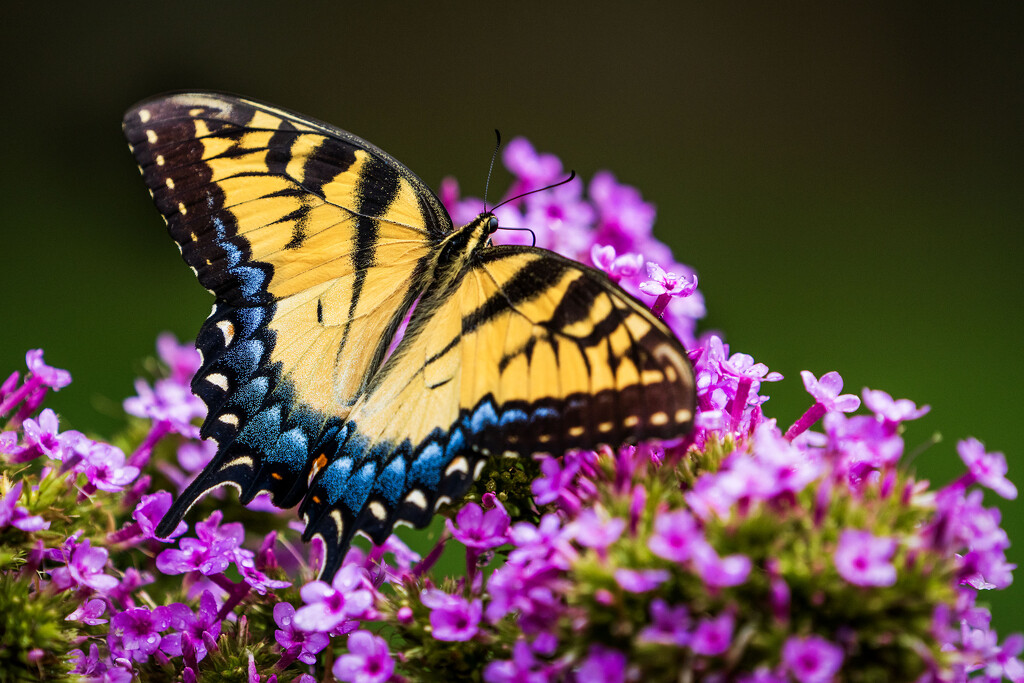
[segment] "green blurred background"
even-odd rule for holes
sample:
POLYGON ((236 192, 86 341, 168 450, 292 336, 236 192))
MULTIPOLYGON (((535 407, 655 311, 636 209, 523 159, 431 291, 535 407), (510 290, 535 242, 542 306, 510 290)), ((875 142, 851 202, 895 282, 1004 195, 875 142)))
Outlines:
MULTIPOLYGON (((121 423, 117 411, 160 330, 192 338, 210 305, 166 235, 120 134, 121 113, 136 100, 172 88, 214 88, 250 95, 335 123, 384 147, 435 187, 444 175, 456 175, 467 193, 481 195, 495 126, 508 137, 523 134, 586 177, 607 167, 658 206, 657 235, 698 271, 710 312, 705 329, 723 329, 730 344, 785 374, 765 410, 787 427, 809 404, 798 372, 840 370, 851 392, 867 386, 932 405, 932 413, 906 430, 909 452, 941 432, 945 440, 917 454, 911 466, 941 484, 962 473, 954 442, 972 434, 1008 456, 1012 477, 1024 486, 1024 456, 1014 440, 1021 412, 1021 232, 1024 223, 1024 28, 1017 2, 907 6, 882 2, 828 7, 806 2, 792 8, 615 4, 482 6, 475 3, 243 4, 165 3, 24 4, 5 10, 0 45, 3 62, 2 262, 1 372, 24 368, 24 350, 42 346, 49 362, 72 371, 75 382, 51 400, 68 427, 109 433, 121 423)), ((1021 578, 1009 591, 992 595, 996 624, 1004 633, 1023 627, 1024 591, 1021 578)), ((1024 503, 999 501, 1014 545, 1009 559, 1021 564, 1024 503)))

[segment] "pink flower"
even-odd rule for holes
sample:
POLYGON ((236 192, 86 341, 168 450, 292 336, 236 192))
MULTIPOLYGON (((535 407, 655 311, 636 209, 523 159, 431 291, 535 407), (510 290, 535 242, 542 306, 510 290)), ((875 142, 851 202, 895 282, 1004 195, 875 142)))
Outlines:
POLYGON ((838 572, 844 579, 853 584, 861 586, 891 586, 896 582, 897 574, 895 567, 890 562, 897 548, 897 542, 890 538, 879 538, 866 531, 848 529, 843 531, 833 558, 838 572))

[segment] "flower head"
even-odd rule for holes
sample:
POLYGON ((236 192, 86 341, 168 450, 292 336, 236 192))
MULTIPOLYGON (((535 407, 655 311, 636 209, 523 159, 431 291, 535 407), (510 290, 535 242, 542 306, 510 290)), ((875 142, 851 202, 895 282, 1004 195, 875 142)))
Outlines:
POLYGON ((422 592, 420 597, 423 604, 431 609, 430 618, 433 638, 444 641, 465 641, 475 637, 482 614, 482 604, 480 600, 468 601, 460 596, 452 595, 436 589, 427 589, 422 592))
POLYGON ((298 609, 294 618, 294 623, 297 628, 309 632, 328 632, 347 621, 362 618, 370 612, 374 600, 364 568, 353 564, 345 564, 335 575, 330 584, 319 580, 310 582, 304 585, 300 592, 306 605, 298 609))
POLYGON ((783 648, 782 657, 783 663, 799 683, 824 683, 831 681, 842 665, 843 655, 842 650, 836 645, 823 638, 817 636, 799 637, 794 636, 788 639, 783 648))
POLYGON ((352 633, 348 639, 348 653, 341 655, 334 664, 333 673, 339 680, 354 683, 382 683, 390 678, 394 668, 394 661, 384 639, 367 631, 360 630, 352 633))
POLYGON ((497 547, 505 543, 510 517, 502 505, 496 501, 495 507, 485 511, 479 504, 472 502, 466 503, 457 514, 455 524, 450 519, 446 521, 446 525, 455 538, 467 546, 481 550, 497 547))

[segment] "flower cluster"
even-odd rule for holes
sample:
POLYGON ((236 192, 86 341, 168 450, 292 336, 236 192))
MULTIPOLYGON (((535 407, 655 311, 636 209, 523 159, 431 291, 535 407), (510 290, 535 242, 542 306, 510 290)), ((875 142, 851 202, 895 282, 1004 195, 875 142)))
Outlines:
MULTIPOLYGON (((691 352, 699 406, 693 433, 682 443, 602 448, 525 460, 494 459, 466 501, 442 512, 443 522, 407 537, 419 553, 394 534, 382 546, 355 546, 330 582, 314 579, 324 551, 317 539, 303 547, 298 521, 258 499, 244 509, 227 496, 207 496, 167 539, 154 534, 177 492, 214 456, 213 446, 197 439, 204 408, 188 389, 199 354, 166 335, 157 340, 163 376, 136 382, 137 395, 124 401, 129 426, 110 442, 65 429, 44 399, 71 382, 70 374, 45 364, 41 350, 27 353, 28 374, 13 373, 0 387, 0 681, 73 679, 112 682, 147 680, 276 682, 336 680, 369 683, 431 680, 513 682, 733 680, 743 682, 1024 680, 1024 635, 998 640, 981 597, 1013 580, 998 511, 983 504, 983 488, 1009 500, 1017 495, 1003 456, 968 438, 956 446, 967 473, 938 490, 902 469, 904 423, 924 417, 929 408, 875 389, 845 394, 839 373, 802 373, 809 409, 785 429, 764 413, 765 385, 784 378, 713 335, 697 336, 696 324, 704 312, 695 274, 651 235, 655 208, 608 173, 525 195, 564 179, 560 161, 514 139, 503 159, 516 178, 497 214, 504 227, 530 226, 534 233, 498 232, 505 242, 536 243, 598 267, 667 321, 691 352)), ((484 207, 482 201, 460 198, 454 180, 443 184, 442 197, 457 221, 471 219, 484 207)))

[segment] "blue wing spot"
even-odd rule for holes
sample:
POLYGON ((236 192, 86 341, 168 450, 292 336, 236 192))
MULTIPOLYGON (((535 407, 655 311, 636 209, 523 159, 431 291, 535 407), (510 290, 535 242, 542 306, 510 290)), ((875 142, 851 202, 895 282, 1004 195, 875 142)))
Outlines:
POLYGON ((396 505, 404 492, 407 466, 405 457, 399 454, 385 467, 376 481, 374 491, 382 494, 391 505, 396 505))
POLYGON ((286 464, 291 471, 298 472, 304 468, 308 460, 308 440, 302 429, 295 428, 280 435, 274 447, 267 455, 266 461, 286 464))
POLYGON ((514 408, 505 411, 501 416, 498 424, 502 427, 506 427, 510 425, 526 423, 528 419, 528 414, 522 410, 514 408))
POLYGON ((265 454, 270 452, 277 441, 281 430, 281 408, 280 404, 275 405, 257 414, 244 428, 237 438, 237 440, 265 454))
POLYGON ((431 490, 436 490, 441 478, 442 469, 449 459, 445 457, 443 449, 437 443, 431 442, 425 446, 411 464, 410 480, 424 485, 431 490))
POLYGON ((465 450, 465 438, 463 429, 456 427, 449 435, 445 450, 445 456, 447 460, 451 460, 456 455, 465 450))
POLYGON ((368 462, 354 474, 350 478, 346 485, 344 492, 344 500, 350 511, 355 512, 362 509, 372 489, 377 470, 376 462, 368 462))
POLYGON ((486 428, 495 424, 499 421, 493 406, 488 401, 481 404, 474 412, 470 420, 470 428, 475 433, 481 432, 486 428))
POLYGON ((231 399, 230 404, 235 406, 239 406, 243 408, 248 416, 250 417, 257 413, 263 404, 269 385, 269 381, 267 377, 260 376, 255 378, 243 386, 231 399))
POLYGON ((233 346, 223 355, 221 360, 239 377, 249 377, 254 373, 263 355, 264 347, 262 341, 251 339, 233 346))
POLYGON ((229 268, 230 273, 239 279, 240 284, 240 288, 245 298, 249 299, 260 293, 263 287, 265 279, 265 274, 259 269, 245 266, 229 268))
POLYGON ((241 329, 236 329, 236 336, 247 338, 251 336, 264 322, 263 307, 246 307, 235 310, 235 324, 241 329))
POLYGON ((352 465, 352 459, 343 457, 332 462, 322 471, 319 477, 318 485, 325 492, 327 500, 324 502, 328 505, 333 505, 340 500, 351 475, 352 465))
POLYGON ((542 406, 535 409, 533 415, 535 419, 557 419, 559 416, 559 412, 551 407, 546 407, 542 406))

